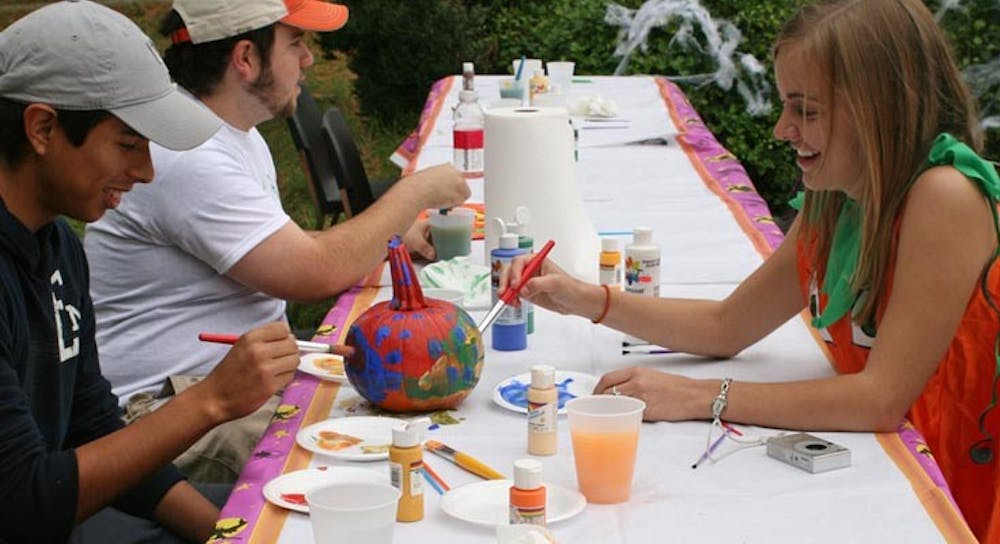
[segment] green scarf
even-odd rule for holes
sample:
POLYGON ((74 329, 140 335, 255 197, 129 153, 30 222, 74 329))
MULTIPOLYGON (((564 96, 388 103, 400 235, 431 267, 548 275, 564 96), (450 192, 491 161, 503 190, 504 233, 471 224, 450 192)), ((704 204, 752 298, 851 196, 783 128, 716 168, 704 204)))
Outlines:
MULTIPOLYGON (((846 199, 839 216, 832 241, 823 283, 823 292, 828 296, 828 304, 812 319, 812 325, 817 328, 825 328, 841 319, 855 304, 860 295, 853 289, 851 280, 857 266, 861 240, 861 218, 859 205, 851 199, 846 199)), ((998 221, 996 204, 1000 196, 1000 177, 992 164, 978 156, 972 149, 949 134, 943 133, 936 138, 926 161, 912 179, 914 179, 929 168, 941 165, 951 165, 968 178, 974 181, 992 202, 991 210, 994 218, 994 224, 1000 238, 1000 225, 998 221)), ((804 201, 804 193, 800 192, 788 203, 799 211, 804 201)))

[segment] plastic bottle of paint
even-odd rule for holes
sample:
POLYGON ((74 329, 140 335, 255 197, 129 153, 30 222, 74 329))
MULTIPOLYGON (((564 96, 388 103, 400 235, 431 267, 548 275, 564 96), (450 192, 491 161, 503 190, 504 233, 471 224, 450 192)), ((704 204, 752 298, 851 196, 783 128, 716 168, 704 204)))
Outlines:
POLYGON ((542 483, 542 462, 532 459, 521 459, 514 462, 514 484, 510 487, 509 500, 509 521, 510 525, 521 524, 531 524, 544 527, 546 523, 546 489, 542 483))
MULTIPOLYGON (((527 227, 530 222, 530 212, 528 208, 524 206, 518 206, 514 212, 513 222, 507 225, 518 235, 518 248, 522 250, 526 253, 532 253, 534 249, 534 242, 532 237, 527 234, 527 227)), ((522 299, 521 303, 524 309, 527 334, 533 334, 535 327, 535 314, 534 305, 529 301, 522 299)))
POLYGON ((617 290, 622 290, 622 254, 620 250, 620 244, 617 239, 605 237, 601 239, 601 246, 602 250, 599 259, 599 283, 610 287, 617 290))
MULTIPOLYGON (((659 297, 661 252, 659 247, 652 242, 653 229, 646 227, 636 227, 633 232, 633 243, 627 245, 625 249, 624 288, 626 292, 653 297, 659 297)), ((627 344, 646 344, 646 340, 626 334, 623 341, 627 344)))
POLYGON ((402 522, 412 522, 421 520, 424 516, 424 504, 422 472, 423 465, 421 443, 423 433, 426 427, 417 420, 404 426, 392 430, 392 443, 389 450, 390 481, 393 486, 399 489, 402 493, 398 503, 396 520, 402 522))
MULTIPOLYGON (((492 327, 492 345, 493 349, 504 351, 512 351, 525 349, 527 345, 527 336, 526 323, 523 306, 516 301, 507 305, 498 317, 492 327)), ((524 253, 518 246, 518 235, 511 233, 505 233, 500 236, 500 246, 490 252, 491 270, 492 301, 495 305, 499 299, 497 294, 500 276, 514 258, 524 253)))
POLYGON ((537 95, 548 92, 548 79, 545 75, 543 70, 536 70, 529 81, 529 102, 531 105, 535 105, 535 99, 537 95))
POLYGON ((653 229, 647 227, 636 227, 633 232, 634 241, 625 247, 625 291, 646 296, 658 297, 660 285, 660 272, 661 252, 659 247, 652 242, 653 229))
POLYGON ((474 64, 466 61, 463 65, 463 87, 459 94, 459 102, 453 113, 453 147, 454 151, 453 164, 467 178, 483 177, 484 159, 484 135, 485 117, 484 112, 478 101, 478 97, 474 87, 474 64))
POLYGON ((555 368, 548 365, 536 365, 531 368, 531 384, 527 392, 528 408, 528 445, 527 450, 529 454, 546 456, 555 454, 557 450, 558 394, 555 384, 555 368))

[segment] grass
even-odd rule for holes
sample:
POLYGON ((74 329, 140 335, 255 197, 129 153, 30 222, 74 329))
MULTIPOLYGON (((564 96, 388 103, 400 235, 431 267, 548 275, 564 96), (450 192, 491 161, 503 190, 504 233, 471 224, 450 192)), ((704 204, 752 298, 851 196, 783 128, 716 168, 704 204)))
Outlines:
MULTIPOLYGON (((359 116, 357 102, 353 94, 353 83, 356 77, 347 67, 347 59, 342 55, 324 59, 318 44, 314 43, 315 64, 306 71, 307 84, 322 109, 335 105, 344 113, 357 142, 368 174, 373 179, 398 177, 400 170, 387 159, 411 128, 368 122, 359 116)), ((315 206, 307 186, 298 156, 284 120, 274 119, 257 127, 270 146, 274 158, 283 205, 287 213, 303 228, 311 228, 315 223, 315 206)), ((171 2, 162 0, 102 1, 126 15, 138 24, 154 40, 161 51, 169 45, 157 32, 159 21, 170 9, 171 2)), ((332 299, 312 304, 289 303, 288 317, 294 330, 310 331, 316 328, 332 303, 332 299)), ((36 8, 50 2, 18 2, 0 7, 0 28, 4 28, 12 22, 36 8)), ((73 227, 82 234, 82 224, 76 223, 73 227)))

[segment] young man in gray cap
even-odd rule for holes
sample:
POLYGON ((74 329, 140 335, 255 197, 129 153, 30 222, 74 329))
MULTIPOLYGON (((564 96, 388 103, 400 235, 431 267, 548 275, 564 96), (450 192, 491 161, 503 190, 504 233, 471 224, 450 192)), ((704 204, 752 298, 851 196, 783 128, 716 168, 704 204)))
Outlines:
POLYGON ((176 89, 149 39, 124 16, 91 1, 67 1, 44 6, 0 32, 0 437, 0 542, 146 542, 203 541, 211 534, 218 508, 191 486, 169 462, 213 426, 254 411, 292 376, 298 361, 296 346, 285 323, 273 323, 246 334, 207 378, 140 422, 124 428, 110 384, 101 375, 95 342, 95 321, 88 291, 88 267, 79 239, 59 215, 92 222, 120 203, 122 193, 153 179, 149 140, 174 149, 192 148, 207 140, 221 125, 216 117, 176 89))
MULTIPOLYGON (((272 157, 255 125, 294 112, 303 70, 314 62, 304 32, 335 30, 347 22, 347 7, 314 0, 176 0, 161 30, 174 42, 164 56, 174 80, 224 120, 223 128, 208 142, 190 151, 176 152, 152 146, 157 182, 133 190, 118 208, 88 228, 85 242, 95 276, 91 286, 98 318, 98 336, 103 368, 129 415, 141 415, 169 378, 181 375, 205 375, 216 365, 225 351, 217 345, 190 343, 201 331, 236 333, 264 323, 285 318, 285 300, 322 300, 350 288, 381 261, 390 235, 410 231, 407 246, 419 250, 431 247, 411 226, 423 209, 455 206, 469 197, 468 185, 452 166, 435 168, 401 179, 364 213, 322 232, 306 232, 288 218, 280 203, 272 157)), ((230 423, 177 460, 179 467, 194 480, 218 482, 234 481, 273 412, 276 400, 246 421, 230 423)))

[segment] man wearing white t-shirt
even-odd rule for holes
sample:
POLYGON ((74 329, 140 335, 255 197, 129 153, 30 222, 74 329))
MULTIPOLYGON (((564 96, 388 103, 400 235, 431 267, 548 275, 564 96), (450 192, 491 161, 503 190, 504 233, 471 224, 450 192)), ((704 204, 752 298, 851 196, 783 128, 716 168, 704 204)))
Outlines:
MULTIPOLYGON (((331 31, 347 23, 347 7, 316 0, 176 0, 160 31, 173 40, 164 57, 175 81, 224 121, 222 128, 206 144, 182 153, 151 145, 156 182, 133 189, 116 210, 88 227, 84 242, 91 261, 91 289, 98 321, 97 339, 104 373, 130 418, 145 414, 167 382, 176 389, 185 383, 172 377, 205 375, 223 358, 227 347, 197 342, 199 332, 241 333, 263 323, 285 320, 285 300, 318 300, 335 295, 355 284, 384 257, 385 242, 392 234, 405 233, 410 248, 429 248, 419 229, 412 227, 420 210, 461 204, 468 196, 468 185, 452 166, 435 167, 402 179, 362 214, 320 233, 304 232, 281 208, 272 156, 255 126, 272 118, 293 114, 303 70, 314 62, 305 40, 305 31, 331 31)), ((246 420, 235 421, 197 444, 177 461, 193 480, 232 482, 273 412, 277 399, 246 420)))

